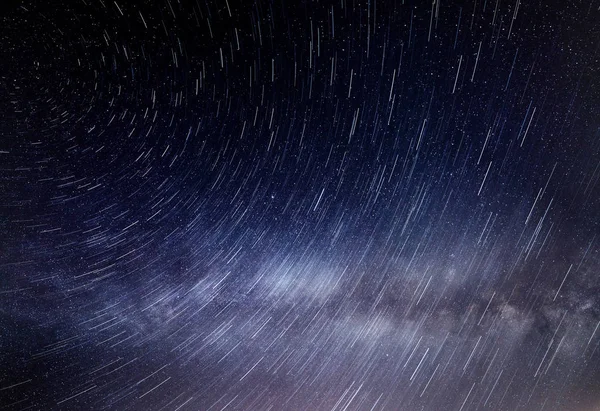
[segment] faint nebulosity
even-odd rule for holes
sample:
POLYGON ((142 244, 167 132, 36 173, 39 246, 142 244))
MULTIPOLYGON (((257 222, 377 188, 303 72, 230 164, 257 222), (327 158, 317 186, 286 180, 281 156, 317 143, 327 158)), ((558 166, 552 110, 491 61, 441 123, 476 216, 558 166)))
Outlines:
POLYGON ((600 5, 597 1, 492 0, 456 1, 160 0, 156 1, 68 0, 7 2, 1 18, 0 110, 0 409, 15 410, 595 410, 600 408, 600 5))

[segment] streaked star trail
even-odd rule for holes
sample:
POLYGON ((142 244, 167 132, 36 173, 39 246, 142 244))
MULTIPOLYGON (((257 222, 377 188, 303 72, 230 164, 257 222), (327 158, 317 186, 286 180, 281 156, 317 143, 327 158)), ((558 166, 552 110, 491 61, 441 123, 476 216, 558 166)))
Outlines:
POLYGON ((600 5, 597 1, 485 0, 468 1, 309 0, 168 0, 150 1, 72 0, 53 2, 9 1, 2 16, 0 83, 0 409, 13 410, 600 410, 600 5))

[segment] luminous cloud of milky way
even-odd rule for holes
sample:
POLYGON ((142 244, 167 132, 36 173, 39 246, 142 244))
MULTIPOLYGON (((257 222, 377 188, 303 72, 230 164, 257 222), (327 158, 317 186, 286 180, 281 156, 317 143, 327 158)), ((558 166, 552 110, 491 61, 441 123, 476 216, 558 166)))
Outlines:
POLYGON ((0 409, 19 410, 595 410, 600 408, 600 7, 599 1, 491 0, 468 1, 315 0, 161 0, 153 1, 72 0, 66 1, 8 1, 0 18, 0 409))

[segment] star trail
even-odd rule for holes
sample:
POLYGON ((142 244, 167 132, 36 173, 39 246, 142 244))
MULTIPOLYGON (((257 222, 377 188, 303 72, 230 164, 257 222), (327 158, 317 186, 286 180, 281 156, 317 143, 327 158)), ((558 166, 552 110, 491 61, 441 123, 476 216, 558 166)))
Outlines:
POLYGON ((523 0, 426 1, 356 0, 162 0, 154 1, 71 0, 54 2, 10 1, 3 5, 0 46, 0 410, 599 410, 600 403, 600 2, 523 0))

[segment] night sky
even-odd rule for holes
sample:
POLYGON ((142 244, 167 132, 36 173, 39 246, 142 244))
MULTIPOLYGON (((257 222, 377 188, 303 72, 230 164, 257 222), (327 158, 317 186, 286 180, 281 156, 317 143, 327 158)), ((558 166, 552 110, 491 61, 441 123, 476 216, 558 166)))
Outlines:
POLYGON ((164 0, 150 1, 75 0, 3 2, 0 25, 0 410, 600 410, 600 1, 490 0, 456 1, 348 0, 324 1, 280 0, 164 0))

